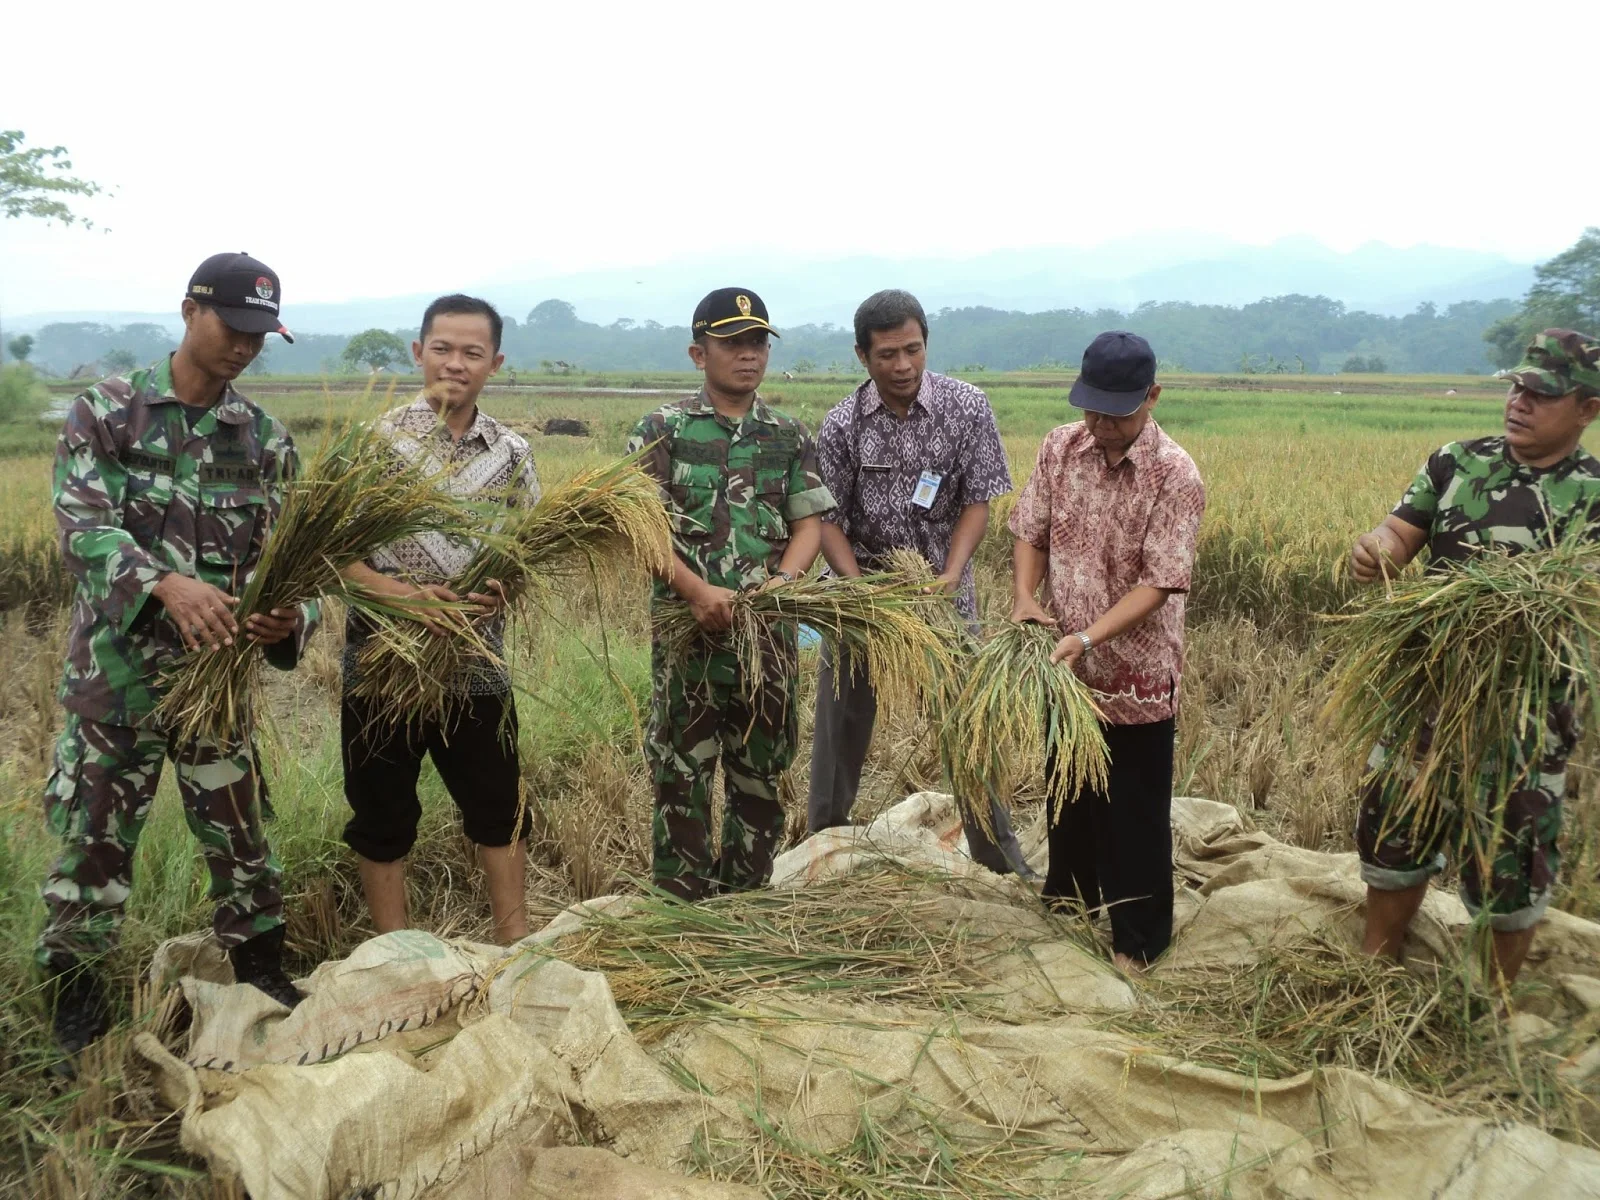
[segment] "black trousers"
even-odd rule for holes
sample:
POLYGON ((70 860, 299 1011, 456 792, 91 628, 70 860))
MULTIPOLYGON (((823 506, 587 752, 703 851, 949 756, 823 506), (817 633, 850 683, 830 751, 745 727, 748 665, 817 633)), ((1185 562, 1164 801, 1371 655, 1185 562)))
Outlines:
POLYGON ((416 840, 421 813, 417 784, 424 755, 430 756, 461 815, 465 836, 477 845, 501 848, 530 835, 531 814, 521 795, 515 706, 510 695, 470 695, 452 708, 447 729, 437 723, 395 722, 377 706, 345 696, 341 709, 341 734, 345 795, 353 815, 344 828, 344 841, 353 851, 372 862, 393 862, 406 856, 416 840))
POLYGON ((1077 899, 1090 909, 1108 906, 1114 951, 1145 963, 1159 956, 1171 941, 1173 909, 1171 810, 1175 720, 1171 719, 1141 725, 1102 725, 1110 757, 1107 790, 1083 789, 1058 815, 1052 808, 1049 833, 1049 870, 1042 894, 1047 898, 1077 899))

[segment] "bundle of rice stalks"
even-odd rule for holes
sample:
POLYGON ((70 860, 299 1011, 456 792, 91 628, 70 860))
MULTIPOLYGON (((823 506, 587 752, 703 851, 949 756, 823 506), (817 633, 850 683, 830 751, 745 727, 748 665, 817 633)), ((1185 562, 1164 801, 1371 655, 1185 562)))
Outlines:
MULTIPOLYGON (((1330 696, 1323 713, 1348 755, 1364 757, 1376 742, 1387 748, 1372 777, 1395 805, 1425 828, 1449 814, 1466 814, 1475 837, 1494 837, 1508 795, 1540 771, 1543 755, 1557 748, 1561 733, 1547 722, 1553 707, 1586 703, 1600 667, 1600 548, 1572 536, 1544 548, 1515 555, 1485 551, 1451 571, 1395 580, 1350 613, 1332 617, 1330 696)), ((1477 845, 1475 851, 1493 853, 1493 845, 1477 845)))
POLYGON ((1484 972, 1465 957, 1437 965, 1404 967, 1388 959, 1364 955, 1342 937, 1316 934, 1274 947, 1251 964, 1168 966, 1143 980, 1144 1003, 1101 1019, 1101 1025, 1135 1036, 1182 1058, 1251 1077, 1284 1078, 1329 1065, 1357 1069, 1385 1082, 1410 1089, 1452 1110, 1495 1120, 1515 1120, 1590 1144, 1600 1132, 1600 1100, 1568 1067, 1593 1036, 1585 1024, 1559 1020, 1534 1040, 1525 1040, 1492 1013, 1497 996, 1483 988, 1484 972))
POLYGON ((241 632, 231 647, 186 656, 168 672, 166 693, 157 710, 157 720, 182 740, 207 740, 235 746, 246 733, 262 660, 261 650, 242 634, 247 615, 291 608, 321 596, 335 596, 360 611, 391 620, 412 615, 411 609, 346 583, 340 572, 397 538, 430 530, 465 537, 479 524, 472 506, 439 490, 433 477, 400 461, 372 425, 350 422, 328 434, 295 479, 286 486, 282 508, 268 534, 261 558, 241 592, 235 613, 241 632))
POLYGON ((894 569, 855 577, 807 578, 737 593, 732 602, 732 625, 720 635, 703 632, 687 604, 668 605, 656 615, 656 633, 671 663, 681 663, 695 655, 724 648, 734 651, 752 695, 761 686, 769 654, 776 653, 784 632, 802 623, 818 633, 838 662, 864 664, 869 679, 881 698, 912 701, 937 691, 953 668, 950 645, 939 631, 952 607, 948 597, 928 588, 926 576, 910 576, 894 569))
MULTIPOLYGON (((1048 661, 1059 637, 1044 625, 1007 622, 984 640, 972 658, 962 664, 959 683, 948 690, 949 699, 940 730, 941 753, 954 793, 970 801, 984 796, 1004 805, 1022 780, 1045 780, 1051 801, 1060 806, 1071 801, 1083 787, 1104 788, 1109 755, 1100 726, 1101 716, 1088 686, 1068 666, 1048 661)), ((988 804, 968 802, 965 809, 993 836, 988 804)))
POLYGON ((724 895, 693 905, 654 896, 640 898, 619 915, 597 914, 580 930, 540 950, 584 969, 604 971, 623 1016, 643 1038, 658 1037, 685 1020, 783 1013, 784 996, 834 999, 853 1004, 899 1003, 931 1008, 982 1009, 998 988, 985 974, 986 965, 1028 944, 1027 938, 1011 932, 982 935, 950 920, 948 907, 926 877, 901 868, 888 867, 790 893, 761 890, 724 895))
MULTIPOLYGON (((509 509, 495 539, 484 541, 461 577, 448 583, 459 596, 489 593, 491 580, 500 583, 511 606, 576 573, 596 571, 601 564, 627 558, 649 572, 664 570, 671 558, 670 525, 656 485, 630 458, 581 472, 567 482, 551 488, 531 507, 509 509)), ((361 652, 353 693, 422 720, 439 719, 450 704, 452 684, 474 659, 496 658, 469 620, 456 619, 452 637, 434 637, 415 621, 382 623, 361 652)))

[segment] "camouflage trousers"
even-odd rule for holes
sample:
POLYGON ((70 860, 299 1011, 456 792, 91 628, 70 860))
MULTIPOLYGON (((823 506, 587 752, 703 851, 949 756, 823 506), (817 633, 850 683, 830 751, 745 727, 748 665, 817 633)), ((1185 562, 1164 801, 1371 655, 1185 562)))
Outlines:
MULTIPOLYGON (((1420 885, 1445 868, 1450 856, 1456 857, 1461 877, 1461 899, 1474 915, 1487 907, 1491 928, 1507 932, 1528 929, 1539 922, 1548 906, 1560 868, 1559 844, 1567 762, 1580 734, 1571 705, 1555 705, 1547 715, 1543 736, 1511 748, 1516 784, 1508 790, 1485 778, 1478 787, 1478 802, 1469 813, 1454 808, 1424 813, 1414 801, 1390 794, 1373 775, 1363 785, 1355 833, 1364 882, 1380 890, 1400 890, 1420 885)), ((1369 756, 1368 770, 1374 772, 1388 764, 1391 748, 1381 741, 1369 756)))
POLYGON ((41 966, 64 965, 69 959, 102 955, 114 946, 132 884, 132 858, 159 784, 164 758, 173 758, 187 823, 196 838, 210 877, 210 897, 215 900, 214 931, 223 947, 236 945, 282 924, 281 868, 268 843, 263 821, 271 812, 252 747, 226 754, 213 745, 176 746, 160 731, 99 723, 70 712, 56 746, 54 765, 44 796, 47 826, 65 844, 41 890, 49 914, 36 951, 41 966))
POLYGON ((653 700, 645 751, 654 784, 653 879, 657 887, 690 901, 719 891, 761 887, 770 878, 774 848, 785 826, 778 781, 793 759, 797 738, 797 660, 792 629, 787 639, 766 651, 764 678, 751 687, 732 652, 715 650, 669 669, 659 644, 653 648, 653 700), (713 859, 710 841, 712 787, 719 757, 724 771, 725 806, 719 854, 713 859))

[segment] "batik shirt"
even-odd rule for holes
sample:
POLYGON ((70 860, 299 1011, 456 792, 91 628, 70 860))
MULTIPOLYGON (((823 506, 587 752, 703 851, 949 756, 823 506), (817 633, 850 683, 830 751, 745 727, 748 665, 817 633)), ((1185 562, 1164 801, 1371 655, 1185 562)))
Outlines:
MULTIPOLYGON (((410 404, 393 410, 380 419, 378 427, 402 461, 419 466, 424 475, 438 475, 440 487, 453 495, 502 499, 508 505, 522 506, 536 504, 541 494, 534 458, 527 440, 478 408, 471 428, 454 443, 448 427, 423 396, 410 404)), ((428 531, 391 542, 367 561, 368 566, 386 575, 407 579, 418 584, 450 584, 465 572, 478 548, 477 542, 428 531)), ((474 657, 447 686, 453 694, 506 694, 512 683, 503 661, 504 617, 498 614, 479 623, 477 630, 497 659, 492 661, 474 657)), ((356 660, 372 628, 365 619, 352 612, 346 622, 346 646, 343 662, 346 689, 356 680, 356 660)))
POLYGON ((1200 475, 1190 456, 1150 420, 1116 467, 1108 467, 1104 453, 1081 422, 1053 429, 1041 447, 1033 475, 1019 495, 1009 526, 1014 536, 1047 553, 1044 608, 1059 621, 1061 634, 1084 630, 1138 585, 1170 591, 1165 603, 1138 626, 1085 652, 1078 668, 1109 723, 1123 725, 1154 723, 1176 715, 1183 660, 1185 604, 1205 497, 1200 475))
MULTIPOLYGON (((1012 485, 997 425, 985 393, 968 383, 926 371, 905 419, 884 404, 875 383, 869 380, 831 410, 819 430, 818 445, 822 478, 839 505, 823 519, 842 528, 863 570, 873 570, 893 548, 913 549, 929 562, 935 573, 943 573, 955 526, 964 509, 1010 492, 1012 485), (939 476, 938 488, 927 508, 912 502, 923 473, 939 476)), ((970 619, 977 614, 971 561, 965 564, 957 597, 957 609, 970 619)))
POLYGON ((1591 524, 1600 539, 1600 461, 1580 447, 1560 462, 1542 469, 1521 464, 1510 456, 1503 435, 1447 444, 1431 455, 1392 513, 1395 517, 1427 532, 1430 561, 1439 565, 1463 561, 1482 548, 1512 553, 1550 544, 1564 535, 1573 519, 1591 524))
MULTIPOLYGON (((54 469, 54 503, 65 565, 77 581, 60 699, 67 709, 93 721, 123 726, 142 725, 162 698, 162 671, 185 653, 180 631, 151 592, 163 577, 174 572, 199 579, 238 596, 254 571, 296 463, 294 445, 284 426, 228 385, 217 402, 194 419, 173 391, 170 357, 145 370, 99 382, 72 401, 57 447, 54 469)), ((265 650, 270 663, 291 667, 316 621, 314 605, 304 607, 297 635, 265 650)))
MULTIPOLYGON (((737 423, 717 413, 702 389, 694 398, 661 407, 640 420, 627 443, 628 453, 642 452, 640 468, 660 483, 672 526, 674 548, 697 575, 714 586, 735 589, 758 585, 777 572, 789 540, 789 522, 829 511, 835 502, 821 478, 815 444, 801 423, 769 407, 758 395, 748 413, 737 423)), ((657 579, 652 598, 657 603, 674 597, 668 585, 657 579)))

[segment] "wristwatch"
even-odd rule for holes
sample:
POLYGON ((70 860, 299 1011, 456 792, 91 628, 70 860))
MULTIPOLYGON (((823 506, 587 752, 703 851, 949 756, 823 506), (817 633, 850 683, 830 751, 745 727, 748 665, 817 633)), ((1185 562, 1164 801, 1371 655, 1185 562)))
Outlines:
POLYGON ((1083 631, 1078 631, 1075 635, 1081 642, 1085 653, 1092 649, 1094 643, 1090 635, 1083 631))
POLYGON ((786 570, 780 569, 775 573, 787 582, 792 583, 796 581, 801 577, 797 574, 786 570))

